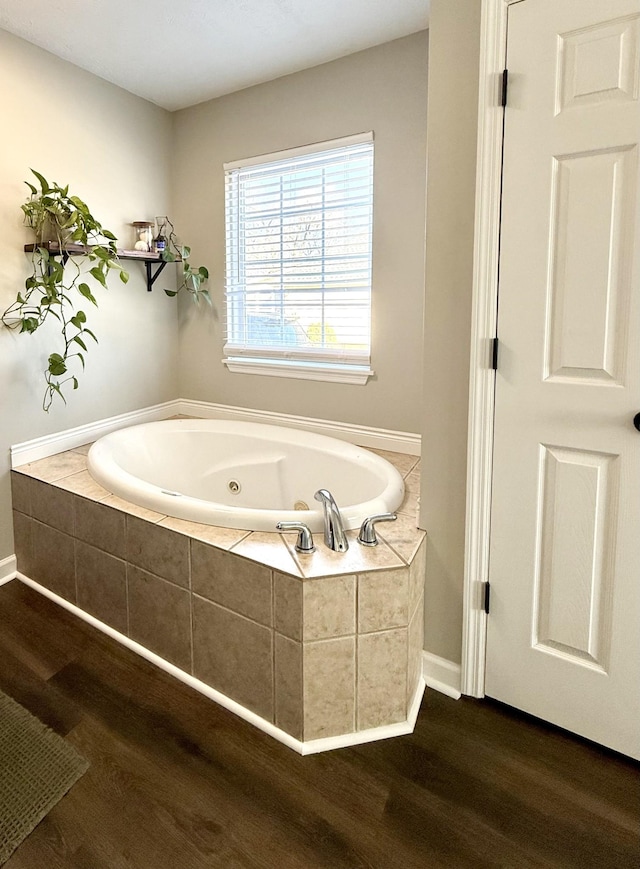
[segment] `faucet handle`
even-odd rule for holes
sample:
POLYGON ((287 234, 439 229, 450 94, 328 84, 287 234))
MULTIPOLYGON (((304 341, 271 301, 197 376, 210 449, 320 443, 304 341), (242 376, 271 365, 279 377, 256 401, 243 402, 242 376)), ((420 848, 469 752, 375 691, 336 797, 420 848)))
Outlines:
POLYGON ((369 517, 364 520, 361 526, 358 538, 359 543, 366 546, 376 546, 378 542, 375 530, 375 523, 385 521, 395 521, 398 516, 394 513, 385 513, 369 517))
POLYGON ((306 524, 299 522, 279 522, 276 526, 277 530, 282 531, 292 531, 296 530, 299 532, 297 541, 295 547, 296 551, 303 553, 310 553, 315 551, 315 546, 313 540, 312 534, 309 528, 306 524))

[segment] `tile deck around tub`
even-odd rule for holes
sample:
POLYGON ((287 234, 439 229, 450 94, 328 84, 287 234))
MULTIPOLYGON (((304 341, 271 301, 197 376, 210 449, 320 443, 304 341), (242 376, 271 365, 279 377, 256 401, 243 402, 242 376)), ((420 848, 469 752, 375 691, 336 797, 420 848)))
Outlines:
POLYGON ((415 527, 419 488, 419 458, 381 450, 372 450, 391 462, 404 477, 406 493, 396 521, 377 525, 379 546, 368 548, 356 543, 357 531, 348 532, 350 547, 346 553, 331 552, 316 534, 316 551, 308 556, 295 551, 295 534, 253 532, 217 527, 173 518, 128 503, 94 482, 86 469, 86 446, 15 468, 11 473, 16 553, 20 572, 303 742, 397 723, 406 719, 421 679, 426 534, 415 527))
MULTIPOLYGON (((295 551, 296 535, 231 529, 188 521, 164 515, 131 503, 113 494, 94 481, 87 469, 86 457, 90 443, 71 450, 17 467, 16 472, 118 510, 129 515, 169 528, 176 532, 219 548, 301 578, 314 578, 374 570, 386 570, 408 564, 414 557, 425 535, 416 525, 420 486, 419 457, 390 451, 368 448, 394 465, 404 478, 405 496, 397 511, 397 522, 381 523, 375 527, 380 544, 376 547, 364 547, 356 543, 357 531, 347 532, 351 548, 345 553, 332 552, 316 539, 316 551, 308 556, 295 551)), ((15 484, 12 488, 15 509, 28 513, 15 506, 24 495, 15 484)))

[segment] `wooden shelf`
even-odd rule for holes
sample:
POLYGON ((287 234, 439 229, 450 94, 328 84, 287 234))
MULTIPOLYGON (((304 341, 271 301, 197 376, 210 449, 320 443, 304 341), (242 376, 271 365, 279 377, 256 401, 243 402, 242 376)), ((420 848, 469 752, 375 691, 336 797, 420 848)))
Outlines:
MULTIPOLYGON (((151 291, 154 283, 168 263, 155 253, 135 250, 117 249, 118 259, 133 260, 145 263, 147 282, 147 291, 151 291), (153 265, 157 266, 154 271, 153 265)), ((38 244, 29 244, 24 246, 25 252, 32 252, 41 248, 47 250, 51 256, 61 256, 65 264, 70 256, 86 254, 92 250, 91 246, 70 243, 62 247, 56 242, 51 241, 38 244)), ((177 257, 171 262, 180 262, 182 258, 177 257)))

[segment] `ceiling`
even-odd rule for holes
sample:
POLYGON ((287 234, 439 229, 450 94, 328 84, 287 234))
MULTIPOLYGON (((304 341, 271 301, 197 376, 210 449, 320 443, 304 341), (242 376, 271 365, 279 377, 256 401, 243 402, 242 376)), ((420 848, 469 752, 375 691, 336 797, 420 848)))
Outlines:
POLYGON ((0 0, 0 27, 84 69, 171 111, 317 65, 425 29, 428 24, 429 0, 0 0))

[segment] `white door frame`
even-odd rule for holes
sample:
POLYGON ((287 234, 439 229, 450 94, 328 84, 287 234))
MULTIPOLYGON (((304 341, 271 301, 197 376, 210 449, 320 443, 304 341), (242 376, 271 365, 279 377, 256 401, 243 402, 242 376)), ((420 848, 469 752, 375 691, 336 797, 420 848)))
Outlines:
POLYGON ((493 339, 496 334, 498 279, 503 123, 504 112, 501 104, 502 76, 506 61, 508 7, 524 0, 482 0, 479 82, 477 166, 476 185, 468 432, 465 562, 463 598, 463 632, 461 670, 461 692, 478 698, 484 696, 487 618, 482 605, 483 583, 488 581, 490 532, 495 372, 491 366, 493 339))

